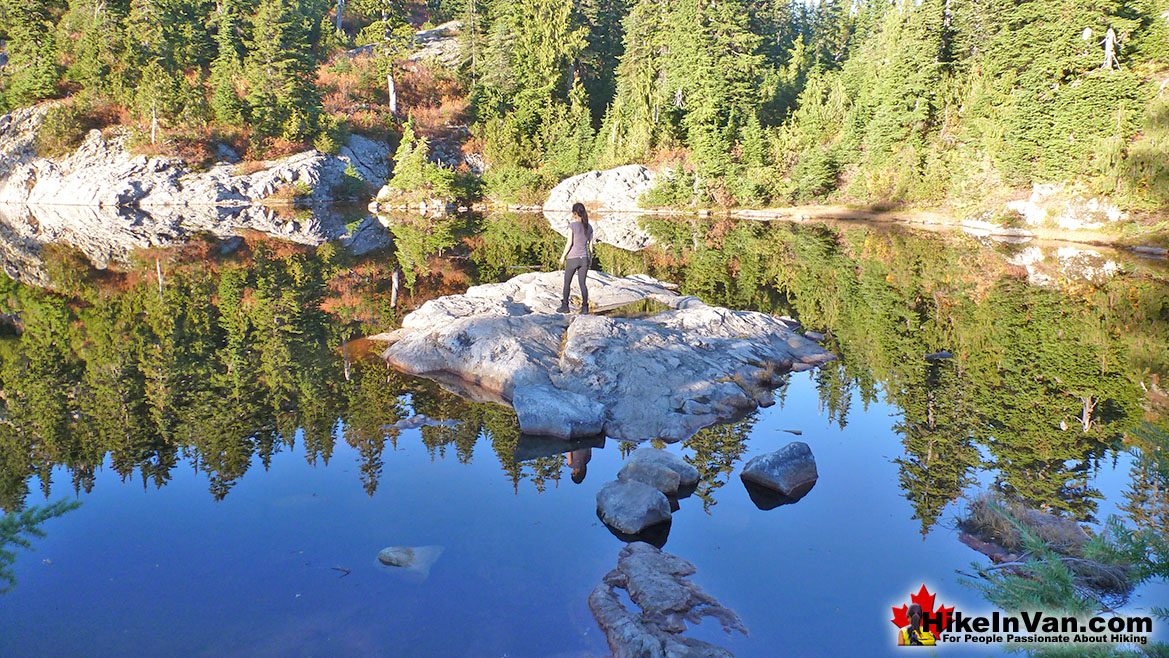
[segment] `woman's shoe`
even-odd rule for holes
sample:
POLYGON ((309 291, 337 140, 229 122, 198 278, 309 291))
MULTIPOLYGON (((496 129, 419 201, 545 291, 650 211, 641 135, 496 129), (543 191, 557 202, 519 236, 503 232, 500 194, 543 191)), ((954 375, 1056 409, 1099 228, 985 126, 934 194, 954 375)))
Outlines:
POLYGON ((562 303, 560 307, 558 308, 557 312, 559 313, 566 314, 570 312, 570 309, 567 303, 562 303))

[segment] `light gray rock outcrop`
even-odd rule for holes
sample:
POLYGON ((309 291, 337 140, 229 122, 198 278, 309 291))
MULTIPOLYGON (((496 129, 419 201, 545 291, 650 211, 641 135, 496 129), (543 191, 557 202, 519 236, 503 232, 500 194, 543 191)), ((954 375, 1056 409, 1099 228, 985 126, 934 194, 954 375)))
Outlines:
POLYGON ((671 520, 671 512, 669 501, 663 493, 654 487, 639 481, 618 481, 609 482, 602 486, 596 496, 598 515, 605 524, 627 535, 635 535, 655 525, 671 520))
POLYGON ((742 480, 776 491, 789 498, 798 499, 807 493, 814 485, 818 478, 815 460, 808 445, 802 442, 793 442, 771 453, 760 455, 747 462, 741 474, 742 480))
POLYGON ((1029 226, 1040 226, 1051 224, 1066 230, 1098 229, 1108 224, 1126 219, 1128 214, 1104 197, 1092 197, 1086 198, 1072 190, 1065 189, 1062 185, 1054 184, 1033 183, 1032 191, 1028 198, 1010 201, 1004 206, 1007 212, 1018 216, 1029 226))
POLYGON ((570 211, 573 203, 582 202, 592 212, 640 212, 639 199, 654 186, 656 174, 648 168, 641 165, 626 165, 608 170, 596 170, 576 175, 563 180, 551 190, 543 208, 547 211, 570 211))
POLYGON ((346 169, 351 165, 373 189, 384 183, 389 172, 390 147, 355 134, 336 156, 313 150, 257 164, 258 170, 245 172, 229 162, 219 163, 198 172, 176 158, 135 155, 128 150, 126 132, 117 132, 107 139, 99 130, 90 131, 76 151, 61 158, 43 158, 36 153, 36 134, 47 105, 18 109, 0 119, 0 203, 36 205, 128 206, 144 207, 217 205, 242 206, 262 201, 286 186, 301 185, 310 192, 304 200, 310 202, 334 201, 334 189, 343 182, 346 169))
MULTIPOLYGON (((558 314, 562 272, 523 274, 503 283, 471 287, 466 293, 431 300, 404 318, 402 329, 372 337, 390 344, 382 355, 392 366, 404 372, 450 382, 453 378, 495 394, 518 409, 526 407, 528 395, 548 396, 547 389, 568 391, 598 403, 604 410, 603 433, 614 438, 639 441, 655 438, 679 442, 703 427, 731 419, 771 401, 770 390, 782 384, 786 373, 809 369, 836 358, 820 346, 792 332, 781 320, 766 314, 708 306, 697 298, 679 295, 669 285, 645 276, 618 277, 598 272, 587 273, 593 312, 616 308, 651 298, 673 309, 649 317, 637 318, 558 314)), ((588 407, 575 421, 588 428, 594 412, 588 407)), ((530 433, 535 427, 520 417, 521 429, 530 433)))
POLYGON ((723 606, 712 596, 688 579, 697 571, 691 563, 645 543, 636 542, 628 545, 619 554, 617 567, 605 575, 588 599, 589 608, 606 637, 614 658, 729 658, 732 654, 724 648, 682 635, 689 623, 699 623, 704 616, 717 619, 726 633, 737 631, 746 635, 747 630, 735 612, 723 606), (622 601, 622 588, 639 610, 629 610, 622 601))
POLYGON ((439 25, 433 28, 416 32, 414 38, 414 43, 417 49, 407 57, 407 61, 435 61, 447 67, 454 67, 458 65, 460 58, 460 48, 458 36, 461 26, 461 22, 456 20, 439 25))

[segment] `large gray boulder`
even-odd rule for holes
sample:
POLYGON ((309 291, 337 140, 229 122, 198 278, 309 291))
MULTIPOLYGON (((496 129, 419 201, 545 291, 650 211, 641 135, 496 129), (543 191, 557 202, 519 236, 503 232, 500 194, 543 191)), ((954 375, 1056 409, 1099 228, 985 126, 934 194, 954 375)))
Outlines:
POLYGON ((641 210, 639 199, 654 186, 656 175, 653 171, 641 165, 628 165, 606 170, 596 170, 573 176, 564 180, 552 189, 542 208, 546 211, 570 211, 575 202, 586 204, 590 211, 613 212, 637 212, 641 210))
POLYGON ((611 481, 602 486, 596 496, 598 515, 605 524, 627 535, 635 535, 653 526, 671 520, 670 503, 663 493, 648 484, 636 481, 611 481))
POLYGON ((817 481, 818 475, 815 461, 808 444, 801 442, 793 442, 778 450, 752 458, 744 467, 740 477, 744 482, 754 484, 778 492, 791 499, 798 499, 807 493, 817 481))
POLYGON ((637 481, 651 486, 669 496, 675 496, 679 491, 680 479, 677 473, 670 469, 654 463, 631 463, 627 462, 618 473, 618 481, 637 481))
POLYGON ((573 203, 581 202, 587 207, 597 240, 630 251, 641 250, 653 244, 653 238, 638 224, 639 198, 653 187, 656 177, 653 171, 641 165, 628 165, 607 170, 587 172, 565 179, 552 190, 543 206, 544 215, 552 229, 567 236, 573 203))
POLYGON ((700 474, 695 467, 687 463, 679 456, 668 451, 649 447, 641 447, 631 454, 618 474, 618 480, 636 480, 650 485, 671 496, 677 495, 680 489, 691 489, 696 486, 700 474))
MULTIPOLYGON (((590 299, 594 312, 652 299, 672 309, 649 317, 631 318, 558 314, 562 272, 523 274, 503 283, 471 287, 465 294, 432 299, 404 318, 402 329, 372 337, 389 344, 382 357, 402 372, 443 380, 458 379, 515 405, 517 388, 530 387, 568 391, 593 401, 604 410, 603 433, 613 438, 641 441, 657 437, 669 442, 683 440, 702 428, 731 419, 770 401, 770 390, 782 384, 786 373, 809 369, 835 358, 820 346, 792 332, 782 320, 766 314, 708 306, 696 298, 678 295, 669 285, 645 276, 618 277, 596 272, 588 272, 590 299)), ((555 420, 558 428, 568 428, 573 437, 592 429, 596 406, 575 403, 564 408, 580 416, 555 420)), ((523 432, 545 431, 543 422, 526 412, 519 418, 523 432)))
POLYGON ((0 203, 39 205, 131 206, 143 207, 221 205, 242 206, 265 200, 284 187, 299 185, 311 191, 304 200, 311 202, 334 201, 334 189, 342 183, 350 166, 374 189, 384 183, 389 174, 390 146, 355 134, 336 156, 312 150, 277 159, 254 163, 247 171, 229 162, 220 162, 198 172, 177 158, 136 155, 130 151, 127 131, 115 131, 108 137, 98 130, 90 131, 75 152, 56 158, 41 157, 36 151, 36 134, 48 105, 18 109, 0 118, 0 203))
POLYGON ((688 463, 678 454, 665 450, 648 447, 643 447, 636 450, 628 457, 627 464, 652 464, 667 468, 678 474, 680 481, 680 486, 684 488, 696 486, 700 476, 699 472, 696 467, 688 463))
POLYGON ((736 613, 725 607, 688 578, 697 571, 691 563, 643 542, 628 544, 619 554, 617 567, 605 575, 588 599, 589 608, 606 637, 614 658, 730 658, 732 654, 725 649, 701 640, 683 636, 688 622, 694 624, 706 617, 717 619, 726 633, 736 631, 747 635, 747 630, 736 613), (637 608, 630 611, 623 602, 619 590, 624 590, 637 608))

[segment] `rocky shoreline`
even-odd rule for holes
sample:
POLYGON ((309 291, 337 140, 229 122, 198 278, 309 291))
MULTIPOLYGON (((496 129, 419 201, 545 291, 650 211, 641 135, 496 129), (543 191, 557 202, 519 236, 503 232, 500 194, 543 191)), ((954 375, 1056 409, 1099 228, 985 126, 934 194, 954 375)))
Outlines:
MULTIPOLYGON (((388 145, 354 134, 335 156, 311 150, 276 159, 240 164, 231 149, 220 146, 218 162, 199 170, 177 158, 134 154, 126 130, 90 131, 75 152, 53 159, 37 154, 37 130, 53 103, 18 109, 0 117, 0 207, 9 206, 9 216, 25 214, 21 207, 137 208, 163 214, 172 208, 194 209, 200 216, 195 225, 234 225, 278 235, 299 233, 300 228, 284 226, 271 212, 264 221, 255 221, 261 206, 330 204, 347 200, 354 185, 375 190, 387 181, 393 152, 388 145)), ((1035 185, 1030 197, 1007 202, 997 215, 962 218, 934 209, 887 210, 839 205, 806 205, 777 208, 701 209, 639 208, 639 201, 662 174, 641 165, 627 165, 569 177, 556 186, 542 205, 500 205, 484 202, 461 207, 450 200, 436 199, 400 208, 428 213, 499 210, 544 213, 553 229, 564 235, 572 202, 581 201, 603 221, 598 222, 598 240, 629 250, 641 250, 654 242, 637 224, 637 216, 712 216, 764 221, 811 221, 832 220, 904 223, 929 228, 956 228, 980 237, 1021 241, 1042 240, 1126 248, 1145 257, 1166 258, 1169 250, 1157 244, 1140 244, 1142 238, 1123 235, 1114 227, 1128 215, 1104 199, 1086 199, 1050 185, 1035 185)), ((370 203, 370 213, 399 208, 370 203)))
POLYGON ((388 178, 391 150, 388 145, 354 134, 335 156, 312 150, 277 159, 238 164, 238 158, 225 147, 220 149, 221 161, 199 171, 176 157, 153 157, 132 153, 129 133, 115 129, 107 136, 98 130, 90 130, 76 151, 58 158, 42 157, 37 150, 37 131, 52 103, 18 109, 0 118, 0 204, 27 206, 134 207, 143 208, 208 206, 234 207, 293 200, 304 203, 331 203, 346 199, 345 189, 362 182, 374 190, 388 178))

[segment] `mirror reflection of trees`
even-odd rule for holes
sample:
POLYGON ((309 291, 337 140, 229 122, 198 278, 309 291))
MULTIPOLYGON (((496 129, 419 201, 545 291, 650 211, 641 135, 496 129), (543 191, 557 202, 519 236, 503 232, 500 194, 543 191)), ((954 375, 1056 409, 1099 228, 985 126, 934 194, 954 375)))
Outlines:
MULTIPOLYGON (((401 377, 349 341, 394 325, 407 311, 434 296, 554 265, 562 240, 537 215, 466 215, 432 219, 404 217, 387 220, 396 245, 385 252, 356 260, 332 244, 309 250, 253 236, 230 254, 209 242, 141 256, 141 264, 116 273, 91 271, 67 250, 53 250, 59 291, 38 290, 7 279, 0 282, 0 312, 17 319, 0 337, 0 508, 20 509, 32 486, 48 493, 53 466, 65 466, 75 490, 88 491, 105 460, 118 475, 162 487, 180 462, 205 472, 213 496, 224 497, 254 463, 264 466, 298 439, 309 463, 329 463, 338 437, 360 454, 362 486, 372 494, 400 433, 392 424, 414 413, 459 424, 422 427, 420 439, 433 456, 469 462, 483 439, 516 489, 527 479, 540 489, 559 483, 563 455, 515 462, 519 431, 513 412, 501 406, 468 402, 425 380, 401 377), (396 308, 390 303, 391 271, 400 270, 407 284, 396 308)), ((642 220, 658 245, 637 254, 599 247, 600 268, 616 274, 642 272, 671 281, 711 303, 797 316, 807 328, 828 332, 826 345, 842 358, 814 374, 821 403, 832 423, 845 427, 855 406, 884 400, 902 412, 894 426, 905 450, 896 460, 901 485, 925 533, 981 470, 993 472, 993 485, 1036 506, 1088 520, 1095 514, 1099 494, 1089 483, 1108 449, 1119 448, 1148 411, 1144 384, 1169 372, 1169 274, 1155 265, 1130 264, 1116 277, 1056 277, 1053 287, 1032 287, 1003 251, 961 235, 932 235, 879 226, 774 223, 678 217, 642 220), (921 357, 945 348, 954 359, 930 364, 921 357)), ((751 419, 700 433, 685 444, 704 477, 698 493, 708 508, 745 450, 751 419)))

